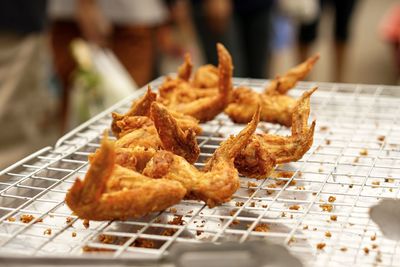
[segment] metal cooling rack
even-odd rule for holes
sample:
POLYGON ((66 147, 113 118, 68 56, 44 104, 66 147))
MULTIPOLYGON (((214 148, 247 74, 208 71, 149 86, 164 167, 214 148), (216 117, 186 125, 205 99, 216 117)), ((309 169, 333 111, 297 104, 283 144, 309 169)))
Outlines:
MULTIPOLYGON (((102 222, 91 222, 87 229, 81 220, 74 216, 64 203, 65 194, 77 177, 83 177, 88 167, 87 156, 98 148, 101 135, 105 129, 109 128, 111 111, 123 112, 130 106, 131 100, 144 94, 144 89, 138 91, 129 98, 112 107, 61 138, 54 147, 47 147, 0 172, 0 254, 2 261, 7 260, 34 263, 45 263, 56 258, 65 263, 137 263, 164 259, 172 245, 228 241, 240 242, 264 239, 284 244, 308 266, 336 266, 340 264, 359 266, 392 266, 400 263, 400 243, 384 238, 375 224, 368 217, 368 208, 383 198, 400 198, 400 132, 399 111, 400 107, 399 88, 386 86, 302 82, 289 93, 296 98, 305 90, 317 84, 320 88, 312 97, 312 118, 317 118, 317 127, 312 148, 297 162, 278 166, 274 175, 264 180, 241 178, 241 186, 230 202, 211 209, 196 201, 184 201, 170 209, 137 220, 102 222), (26 224, 19 220, 25 215, 32 215, 36 218, 26 224), (95 250, 101 251, 97 253, 86 252, 95 250)), ((197 166, 201 167, 205 158, 209 157, 221 141, 230 134, 236 133, 244 126, 233 123, 222 113, 215 120, 203 125, 204 133, 197 138, 202 152, 197 166)), ((286 135, 290 133, 289 129, 268 123, 260 123, 259 130, 275 134, 286 135)), ((234 79, 235 85, 247 85, 260 91, 269 82, 265 80, 234 79)), ((156 89, 163 79, 159 78, 150 84, 156 89)))

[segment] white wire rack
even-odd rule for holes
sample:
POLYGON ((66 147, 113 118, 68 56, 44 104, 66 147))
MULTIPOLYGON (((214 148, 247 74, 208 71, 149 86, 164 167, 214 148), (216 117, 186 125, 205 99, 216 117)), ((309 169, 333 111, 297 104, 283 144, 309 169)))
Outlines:
MULTIPOLYGON (((241 186, 230 202, 209 210, 202 202, 184 201, 170 209, 135 220, 102 222, 91 222, 87 229, 81 220, 74 216, 64 203, 65 194, 77 177, 83 177, 88 167, 87 156, 98 148, 101 135, 110 125, 110 111, 125 112, 132 100, 145 93, 143 89, 97 116, 60 139, 54 147, 45 148, 0 172, 0 256, 4 259, 25 259, 31 263, 35 260, 43 264, 49 259, 59 258, 64 262, 93 262, 100 259, 104 262, 159 260, 165 257, 173 244, 230 241, 239 242, 264 239, 284 244, 308 266, 336 266, 340 264, 359 266, 394 266, 400 263, 400 243, 384 238, 367 213, 370 206, 385 198, 400 198, 400 124, 399 120, 400 98, 396 97, 400 88, 385 86, 302 82, 289 93, 297 98, 304 90, 318 84, 319 89, 312 97, 312 118, 318 119, 313 146, 299 161, 277 167, 273 176, 263 180, 258 180, 241 177, 241 186), (34 215, 34 220, 20 221, 27 215, 34 215), (92 251, 99 251, 94 259, 92 251)), ((197 138, 202 153, 196 166, 201 166, 205 158, 209 157, 224 138, 239 131, 244 126, 233 123, 222 113, 215 120, 203 125, 204 133, 197 138)), ((269 82, 265 80, 234 79, 235 85, 247 85, 260 91, 269 82)), ((259 131, 267 130, 273 134, 287 135, 291 131, 284 127, 260 122, 259 131)), ((163 79, 151 82, 155 90, 163 79)))

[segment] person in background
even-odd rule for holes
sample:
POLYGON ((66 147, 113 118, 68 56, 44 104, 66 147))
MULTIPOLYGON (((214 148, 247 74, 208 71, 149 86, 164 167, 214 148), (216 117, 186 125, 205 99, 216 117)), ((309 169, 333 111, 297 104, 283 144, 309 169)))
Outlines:
POLYGON ((274 0, 191 0, 195 26, 197 30, 207 62, 216 65, 218 64, 217 54, 215 46, 217 42, 223 43, 231 53, 234 61, 234 75, 239 77, 266 78, 269 69, 271 25, 271 16, 274 0))
POLYGON ((49 133, 55 122, 55 96, 51 94, 49 87, 50 73, 49 61, 47 55, 48 48, 45 41, 47 19, 46 12, 47 4, 46 0, 27 1, 23 0, 15 0, 11 1, 0 1, 0 123, 1 127, 0 136, 0 166, 30 153, 48 143, 49 133))
POLYGON ((156 66, 156 59, 157 49, 170 50, 174 49, 168 30, 169 11, 165 2, 161 0, 74 0, 51 0, 49 10, 51 21, 51 43, 55 67, 63 88, 63 102, 61 111, 64 128, 67 120, 69 91, 71 86, 71 74, 75 67, 70 51, 70 44, 73 39, 80 37, 93 44, 103 47, 108 47, 112 50, 140 88, 154 78, 156 66))
MULTIPOLYGON (((320 4, 320 10, 324 9, 328 5, 332 5, 335 11, 334 22, 334 31, 335 45, 334 49, 336 62, 335 63, 334 76, 336 82, 343 82, 343 75, 342 70, 344 65, 344 61, 347 48, 347 44, 349 37, 349 29, 352 16, 357 0, 319 0, 320 4)), ((319 14, 313 22, 300 24, 298 36, 300 62, 304 61, 310 54, 310 48, 317 36, 319 24, 322 12, 319 12, 319 14)))

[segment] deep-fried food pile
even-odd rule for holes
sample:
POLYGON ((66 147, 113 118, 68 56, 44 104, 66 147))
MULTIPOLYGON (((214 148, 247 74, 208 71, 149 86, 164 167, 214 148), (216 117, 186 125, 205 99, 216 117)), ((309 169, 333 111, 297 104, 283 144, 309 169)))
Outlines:
MULTIPOLYGON (((218 204, 229 201, 234 192, 239 188, 239 178, 233 162, 235 157, 244 147, 256 129, 260 113, 256 113, 250 124, 235 137, 231 137, 227 140, 216 150, 211 158, 207 163, 203 171, 198 170, 183 158, 165 150, 155 151, 151 158, 146 165, 142 173, 123 167, 116 162, 116 144, 108 140, 107 135, 103 138, 102 145, 90 159, 90 167, 83 181, 78 178, 66 196, 66 203, 80 218, 95 220, 125 219, 131 217, 141 217, 151 212, 163 210, 177 203, 184 198, 204 200, 210 208, 218 204)), ((135 156, 133 153, 128 156, 135 156)), ((124 152, 129 154, 128 150, 124 152)))
POLYGON ((78 178, 66 195, 66 203, 80 218, 92 220, 105 220, 135 218, 157 211, 161 211, 178 203, 183 199, 202 200, 211 208, 230 200, 239 187, 239 173, 248 177, 261 178, 268 177, 277 164, 299 160, 312 147, 315 121, 308 125, 310 110, 310 98, 317 88, 305 91, 297 101, 285 93, 308 73, 318 59, 318 54, 292 69, 283 76, 272 80, 264 93, 258 93, 247 87, 240 87, 233 90, 232 77, 233 66, 231 56, 222 44, 217 44, 219 62, 218 66, 206 65, 199 67, 192 76, 193 66, 190 55, 185 55, 184 63, 179 67, 177 77, 167 77, 159 89, 159 94, 153 93, 149 87, 145 95, 134 102, 125 114, 112 113, 111 129, 117 140, 109 141, 107 131, 102 140, 100 148, 89 157, 90 168, 83 180, 78 178), (200 170, 193 165, 198 159, 200 151, 196 138, 203 131, 199 123, 211 120, 223 111, 236 123, 249 123, 238 135, 230 137, 221 144, 207 161, 204 168, 200 170), (286 136, 255 133, 259 120, 282 124, 291 128, 291 136, 286 136))
POLYGON ((240 87, 234 90, 232 94, 231 101, 227 108, 226 107, 225 112, 235 123, 246 123, 250 121, 257 105, 261 104, 261 113, 260 120, 272 123, 277 123, 285 126, 290 127, 292 123, 292 114, 296 105, 296 100, 284 94, 290 89, 311 70, 313 66, 319 58, 319 55, 315 55, 299 65, 290 70, 287 74, 272 81, 264 93, 258 93, 247 87, 240 87))

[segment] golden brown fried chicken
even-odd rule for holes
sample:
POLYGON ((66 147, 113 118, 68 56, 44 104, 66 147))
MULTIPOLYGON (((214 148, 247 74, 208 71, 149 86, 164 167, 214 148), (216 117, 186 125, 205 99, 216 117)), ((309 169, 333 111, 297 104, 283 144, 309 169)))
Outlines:
POLYGON ((310 97, 317 88, 314 88, 303 93, 295 106, 292 117, 293 123, 291 136, 282 136, 266 134, 257 134, 253 135, 251 140, 248 144, 235 159, 235 166, 241 174, 255 178, 264 178, 270 174, 276 164, 285 163, 299 160, 309 150, 313 143, 313 137, 315 125, 315 120, 309 128, 307 123, 310 111, 310 97))
POLYGON ((287 93, 290 89, 294 87, 298 81, 304 79, 306 75, 310 72, 315 64, 318 60, 320 56, 318 53, 305 61, 289 70, 286 74, 282 76, 278 76, 270 82, 266 89, 265 88, 265 93, 270 95, 279 94, 283 95, 287 93))
POLYGON ((257 107, 259 104, 261 107, 261 111, 260 120, 273 123, 278 123, 289 127, 291 123, 293 109, 297 101, 291 97, 284 95, 267 95, 258 93, 247 87, 239 87, 233 91, 230 103, 225 110, 225 113, 229 116, 231 120, 237 123, 245 123, 249 122, 257 107))
MULTIPOLYGON (((191 163, 195 162, 199 156, 200 150, 197 144, 195 131, 191 129, 183 130, 178 124, 178 122, 168 110, 159 103, 153 102, 150 109, 150 116, 152 120, 152 124, 144 124, 137 128, 131 128, 129 133, 121 135, 119 139, 116 142, 116 148, 129 148, 142 147, 146 149, 152 149, 156 150, 163 149, 170 151, 185 158, 191 163)), ((127 166, 118 161, 116 163, 127 166)), ((132 162, 129 159, 128 162, 132 162)))
POLYGON ((190 54, 186 53, 184 58, 184 62, 178 69, 178 78, 181 79, 185 81, 189 81, 192 71, 193 65, 191 59, 190 54))
POLYGON ((98 220, 106 220, 134 218, 140 217, 152 212, 161 211, 179 202, 186 195, 186 189, 179 182, 166 179, 152 179, 132 170, 120 166, 115 163, 116 155, 113 142, 108 140, 106 136, 102 142, 101 147, 91 159, 91 165, 83 181, 78 178, 68 192, 66 196, 66 202, 70 209, 81 219, 98 220))
POLYGON ((175 155, 169 152, 163 151, 158 151, 155 155, 149 162, 142 173, 147 176, 172 180, 180 182, 187 190, 186 198, 193 199, 199 199, 205 201, 209 207, 213 207, 224 202, 229 201, 233 194, 239 187, 239 180, 238 173, 234 166, 234 159, 239 152, 245 147, 256 128, 259 120, 259 109, 250 123, 250 124, 235 137, 231 137, 223 142, 208 161, 203 171, 200 171, 181 157, 175 155))
POLYGON ((192 87, 197 88, 218 88, 218 83, 219 79, 218 74, 218 68, 215 66, 210 64, 206 64, 208 65, 201 66, 197 69, 194 75, 193 79, 191 83, 192 87))
POLYGON ((213 88, 203 89, 195 88, 189 83, 181 79, 176 79, 168 78, 160 87, 160 99, 159 101, 169 108, 178 112, 194 117, 202 122, 204 122, 212 119, 222 111, 227 105, 229 101, 232 88, 232 74, 233 70, 232 59, 229 53, 223 45, 217 43, 217 49, 219 61, 218 70, 218 89, 213 88))
MULTIPOLYGON (((157 94, 151 91, 150 85, 145 95, 133 103, 132 106, 128 112, 124 114, 119 114, 115 112, 112 113, 113 120, 111 126, 112 130, 114 134, 117 138, 121 137, 132 131, 142 127, 146 127, 152 124, 151 120, 149 119, 150 113, 150 108, 152 103, 156 101, 157 94)), ((198 123, 196 119, 190 116, 174 111, 170 110, 170 114, 177 120, 177 122, 182 129, 186 130, 190 129, 194 130, 198 135, 202 130, 198 123)))

